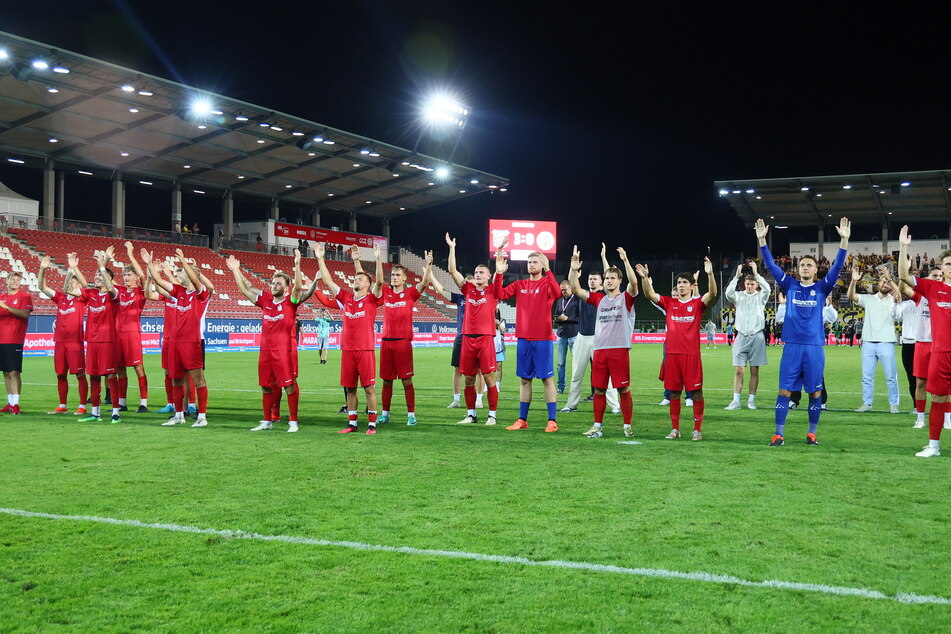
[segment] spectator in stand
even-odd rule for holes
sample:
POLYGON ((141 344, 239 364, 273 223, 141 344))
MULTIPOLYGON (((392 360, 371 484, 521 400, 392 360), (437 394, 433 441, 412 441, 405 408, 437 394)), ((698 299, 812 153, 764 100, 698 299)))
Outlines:
POLYGON ((255 247, 258 252, 263 252, 265 246, 262 237, 259 235, 256 240, 256 247, 255 247))
POLYGON ((196 235, 200 233, 200 231, 199 224, 196 222, 192 224, 191 232, 196 235))
POLYGON ((716 348, 715 338, 716 332, 716 325, 711 318, 705 325, 703 329, 706 336, 706 349, 710 349, 712 344, 714 351, 716 348))

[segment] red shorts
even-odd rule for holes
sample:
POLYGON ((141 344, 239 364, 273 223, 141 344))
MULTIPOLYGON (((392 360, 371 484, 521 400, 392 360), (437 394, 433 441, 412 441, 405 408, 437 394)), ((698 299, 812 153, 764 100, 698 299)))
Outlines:
POLYGON ((141 335, 137 332, 117 332, 118 341, 117 346, 117 363, 119 367, 129 367, 143 364, 143 358, 141 340, 141 335))
POLYGON ((161 350, 161 366, 164 370, 168 370, 168 365, 169 353, 168 351, 171 344, 168 340, 163 337, 162 341, 161 350))
POLYGON ((291 348, 293 375, 296 379, 299 375, 299 362, 298 347, 296 339, 295 339, 291 348))
POLYGON ((86 372, 91 376, 103 376, 109 374, 113 374, 117 372, 117 347, 115 342, 88 342, 86 353, 86 372))
POLYGON ((204 364, 202 352, 202 347, 200 342, 173 342, 169 344, 168 353, 167 368, 169 377, 175 379, 180 379, 185 377, 187 372, 191 370, 202 369, 204 364))
POLYGON ((630 387, 630 349, 615 348, 613 349, 594 350, 591 374, 592 387, 606 389, 610 380, 614 388, 630 387))
POLYGON ((946 352, 932 351, 927 377, 927 392, 937 396, 944 396, 951 395, 951 352, 946 352))
POLYGON ((691 391, 702 389, 703 377, 702 363, 700 355, 672 354, 668 352, 664 364, 664 388, 676 391, 684 390, 691 391))
POLYGON ((365 387, 375 384, 376 377, 375 370, 376 362, 374 350, 346 350, 342 351, 340 375, 340 383, 342 387, 348 388, 365 387))
POLYGON ((294 360, 294 356, 290 350, 268 350, 262 349, 260 352, 258 365, 259 385, 263 387, 286 387, 294 383, 296 376, 294 360))
POLYGON ((412 377, 414 372, 412 341, 408 339, 399 339, 389 340, 385 339, 381 341, 380 356, 380 378, 389 381, 397 379, 401 380, 412 377))
POLYGON ((484 376, 496 370, 496 356, 493 335, 469 336, 463 334, 459 368, 461 374, 467 376, 474 376, 481 371, 484 376))
POLYGON ((54 366, 56 375, 75 374, 80 374, 85 372, 85 355, 83 343, 79 341, 65 341, 63 342, 55 342, 54 351, 54 366))
POLYGON ((928 369, 932 354, 932 342, 915 342, 913 370, 912 374, 914 377, 926 379, 928 376, 928 369))

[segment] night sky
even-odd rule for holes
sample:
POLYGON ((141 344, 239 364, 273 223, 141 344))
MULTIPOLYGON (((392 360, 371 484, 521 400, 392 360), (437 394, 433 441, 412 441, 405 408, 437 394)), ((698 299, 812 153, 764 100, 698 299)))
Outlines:
MULTIPOLYGON (((413 146, 419 96, 436 85, 455 89, 474 109, 455 161, 511 179, 509 193, 478 196, 411 215, 392 223, 392 243, 443 249, 442 232, 459 233, 462 250, 481 256, 489 217, 560 220, 559 258, 567 258, 574 242, 590 257, 602 239, 637 256, 703 253, 710 244, 714 251, 752 250, 753 238, 712 186, 716 179, 781 177, 948 168, 949 52, 946 11, 918 12, 910 5, 864 3, 838 13, 831 4, 786 3, 783 9, 721 4, 700 11, 681 4, 478 2, 353 2, 329 3, 77 2, 25 3, 6 3, 0 15, 1 30, 405 147, 413 146)), ((2 165, 0 179, 22 193, 38 197, 40 174, 2 165)), ((211 199, 185 210, 208 228, 217 220, 220 203, 211 199)), ((237 206, 238 221, 267 213, 264 204, 237 206)), ((880 230, 873 226, 855 228, 855 238, 868 238, 880 230)), ((359 229, 376 233, 379 224, 367 222, 359 229)), ((108 208, 108 187, 102 183, 103 207, 108 208)), ((801 237, 814 238, 811 227, 801 237)))

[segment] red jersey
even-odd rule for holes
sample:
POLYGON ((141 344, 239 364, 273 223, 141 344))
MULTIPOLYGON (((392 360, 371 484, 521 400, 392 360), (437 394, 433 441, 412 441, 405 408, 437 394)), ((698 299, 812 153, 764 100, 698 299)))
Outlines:
MULTIPOLYGON (((17 317, 5 309, 0 309, 0 343, 24 344, 29 319, 17 317)), ((12 308, 33 311, 32 296, 26 291, 20 290, 13 294, 0 293, 0 300, 12 308)))
POLYGON ((667 296, 660 296, 660 306, 666 313, 666 334, 665 351, 669 354, 675 354, 700 355, 700 328, 703 313, 706 307, 701 298, 693 298, 685 301, 667 296))
POLYGON ((131 289, 124 287, 116 287, 118 293, 117 300, 116 331, 130 333, 141 333, 141 314, 145 304, 145 298, 143 289, 139 287, 131 289))
POLYGON ((377 306, 383 302, 370 292, 357 300, 351 291, 341 287, 336 297, 338 307, 344 311, 341 344, 341 350, 346 351, 375 350, 375 334, 374 329, 377 306))
POLYGON ((88 342, 113 342, 117 340, 115 323, 116 305, 116 298, 107 292, 101 292, 97 289, 82 289, 86 301, 87 309, 86 338, 88 342))
POLYGON ((927 299, 930 309, 932 336, 932 352, 951 352, 951 286, 940 281, 916 277, 916 290, 927 299))
POLYGON ((85 296, 77 297, 56 291, 51 299, 57 307, 57 311, 54 329, 54 342, 82 342, 84 338, 85 296))
POLYGON ((174 307, 177 312, 171 333, 166 329, 170 341, 179 343, 191 343, 200 342, 202 338, 203 320, 211 295, 203 285, 200 291, 188 291, 183 285, 173 284, 171 294, 175 299, 174 307))
POLYGON ((289 291, 279 300, 275 300, 273 294, 269 291, 265 290, 260 292, 254 304, 262 309, 262 333, 260 350, 289 350, 296 345, 296 319, 299 306, 291 301, 289 291))
POLYGON ((549 269, 539 280, 523 279, 518 280, 502 289, 499 299, 503 300, 516 295, 516 337, 520 339, 533 340, 554 340, 551 315, 553 302, 562 295, 560 285, 549 269))
POLYGON ((467 335, 485 335, 494 336, 496 331, 495 316, 499 295, 502 291, 502 276, 497 274, 492 283, 480 290, 473 283, 466 281, 460 289, 465 299, 465 310, 462 334, 467 335))
POLYGON ((392 287, 387 285, 383 287, 382 297, 384 309, 383 330, 382 337, 396 339, 413 339, 413 305, 421 296, 415 286, 405 286, 403 291, 397 293, 392 287))
POLYGON ((175 329, 175 321, 177 317, 176 301, 174 297, 170 298, 160 295, 164 310, 163 329, 163 341, 173 341, 172 334, 175 329))
POLYGON ((320 304, 329 309, 335 309, 339 308, 339 307, 334 297, 332 296, 325 295, 323 291, 319 289, 317 289, 312 297, 316 299, 320 304))

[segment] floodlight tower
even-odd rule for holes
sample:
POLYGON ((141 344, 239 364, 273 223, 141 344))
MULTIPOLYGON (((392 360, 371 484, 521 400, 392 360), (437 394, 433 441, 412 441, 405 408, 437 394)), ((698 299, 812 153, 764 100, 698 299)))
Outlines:
POLYGON ((465 105, 458 99, 446 93, 433 93, 423 101, 420 111, 421 129, 412 153, 416 153, 424 135, 427 131, 432 132, 449 130, 455 134, 455 140, 450 153, 446 160, 446 165, 443 169, 447 170, 446 174, 448 175, 448 167, 452 162, 471 112, 471 108, 465 105))

